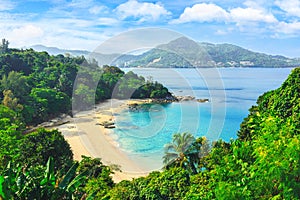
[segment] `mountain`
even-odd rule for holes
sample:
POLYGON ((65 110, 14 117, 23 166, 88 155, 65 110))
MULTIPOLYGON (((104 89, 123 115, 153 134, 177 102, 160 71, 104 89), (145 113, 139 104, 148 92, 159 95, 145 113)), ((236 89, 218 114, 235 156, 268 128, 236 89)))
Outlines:
POLYGON ((254 52, 232 44, 216 44, 201 42, 196 42, 185 37, 180 37, 168 43, 159 45, 156 47, 139 55, 117 54, 105 54, 80 50, 67 50, 54 47, 48 47, 41 45, 37 45, 30 47, 35 50, 40 51, 46 51, 50 54, 55 55, 68 53, 74 56, 82 56, 93 58, 97 61, 100 66, 105 65, 113 65, 119 67, 143 67, 166 68, 175 67, 179 68, 204 67, 293 67, 300 66, 300 58, 289 58, 278 55, 270 55, 262 53, 254 52))
POLYGON ((147 67, 186 67, 201 66, 212 67, 213 65, 212 61, 206 50, 195 42, 194 41, 184 37, 181 37, 166 44, 162 44, 146 52, 141 55, 134 56, 130 55, 130 60, 127 54, 119 57, 113 64, 114 64, 120 67, 140 67, 138 66, 147 67))
POLYGON ((300 64, 299 59, 292 59, 282 56, 277 55, 275 56, 262 53, 253 52, 235 45, 229 44, 218 44, 202 43, 198 45, 203 47, 211 57, 211 59, 215 62, 217 66, 222 66, 227 67, 233 66, 262 67, 283 67, 296 66, 300 64))
POLYGON ((35 50, 36 51, 45 51, 47 52, 51 55, 56 55, 60 54, 64 55, 64 54, 68 53, 74 56, 79 56, 83 55, 85 56, 91 53, 91 52, 84 50, 72 50, 60 49, 56 47, 49 47, 42 45, 36 45, 28 47, 31 48, 35 50))
POLYGON ((192 66, 187 60, 180 56, 179 56, 175 53, 155 48, 148 51, 141 55, 123 55, 113 62, 112 64, 117 66, 120 67, 154 67, 163 68, 167 66, 170 67, 181 67, 183 66, 188 67, 192 67, 192 66))
POLYGON ((182 37, 165 44, 157 46, 157 49, 159 49, 163 50, 167 52, 172 52, 183 58, 189 62, 192 66, 212 66, 212 61, 213 61, 210 57, 210 56, 206 50, 206 49, 196 43, 196 42, 185 37, 182 37))
POLYGON ((165 67, 163 68, 172 67, 294 67, 300 65, 300 59, 294 59, 276 55, 277 56, 254 52, 232 44, 224 44, 198 43, 185 37, 181 37, 166 44, 160 45, 149 51, 137 56, 130 55, 130 58, 126 55, 121 56, 112 64, 114 64, 120 67, 165 67))

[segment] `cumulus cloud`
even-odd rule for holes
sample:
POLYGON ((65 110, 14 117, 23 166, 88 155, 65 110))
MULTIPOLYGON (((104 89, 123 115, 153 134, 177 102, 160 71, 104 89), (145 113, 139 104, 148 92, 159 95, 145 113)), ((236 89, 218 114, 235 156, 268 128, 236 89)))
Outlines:
POLYGON ((17 36, 18 38, 23 40, 30 39, 38 37, 41 37, 43 34, 44 33, 42 29, 39 27, 29 24, 30 25, 21 26, 23 27, 16 28, 12 30, 12 35, 17 36))
POLYGON ((246 1, 244 4, 248 6, 245 8, 237 7, 239 8, 234 8, 228 11, 214 4, 205 4, 207 3, 195 4, 194 6, 185 8, 184 12, 180 15, 179 19, 176 19, 171 22, 175 23, 199 22, 209 22, 213 21, 230 22, 235 22, 241 24, 248 22, 257 22, 274 23, 278 21, 272 14, 265 11, 264 9, 260 8, 259 4, 252 1, 246 1))
POLYGON ((290 34, 299 34, 300 30, 300 22, 298 21, 293 22, 289 23, 285 22, 280 22, 274 27, 274 31, 279 33, 290 34))
POLYGON ((287 15, 293 16, 300 17, 300 0, 276 0, 275 2, 275 6, 276 5, 281 9, 287 13, 287 15))
POLYGON ((146 3, 148 2, 141 3, 136 0, 130 0, 125 3, 119 5, 115 10, 123 20, 129 17, 140 18, 141 21, 156 20, 157 20, 162 16, 166 15, 170 15, 171 13, 164 8, 161 4, 157 3, 146 3))
POLYGON ((272 23, 276 23, 277 21, 273 14, 269 13, 268 13, 262 9, 247 7, 249 8, 242 8, 238 7, 238 8, 231 9, 230 12, 231 19, 235 22, 239 23, 240 24, 250 22, 259 22, 272 23))
POLYGON ((44 34, 44 31, 39 27, 35 25, 29 24, 20 26, 12 27, 7 27, 7 31, 4 31, 3 33, 5 37, 6 38, 15 46, 25 46, 27 42, 28 43, 35 42, 41 39, 44 34))
POLYGON ((214 4, 210 4, 203 3, 199 4, 195 4, 194 6, 185 8, 184 12, 180 15, 179 19, 173 20, 172 23, 183 23, 196 21, 197 22, 202 22, 221 21, 227 21, 229 16, 229 14, 222 8, 214 4))

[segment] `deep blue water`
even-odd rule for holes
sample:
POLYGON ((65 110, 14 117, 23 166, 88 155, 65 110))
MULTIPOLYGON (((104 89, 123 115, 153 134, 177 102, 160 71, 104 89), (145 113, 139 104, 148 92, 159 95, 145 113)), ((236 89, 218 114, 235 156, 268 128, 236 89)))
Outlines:
MULTIPOLYGON (((125 72, 131 70, 138 74, 163 84, 175 95, 190 95, 199 98, 207 98, 211 101, 207 103, 190 102, 174 103, 163 105, 153 105, 147 109, 137 112, 133 112, 126 110, 116 117, 116 123, 117 127, 114 131, 114 136, 122 149, 140 162, 147 162, 154 159, 159 160, 163 154, 163 147, 166 143, 170 142, 174 133, 186 131, 192 133, 196 136, 205 136, 211 140, 216 140, 221 139, 228 141, 237 137, 237 132, 242 121, 248 114, 248 109, 256 103, 256 99, 265 92, 274 89, 278 88, 287 77, 291 70, 290 68, 270 69, 256 68, 252 69, 248 68, 195 69, 123 69, 125 72)), ((158 167, 162 164, 158 164, 148 168, 158 167)))

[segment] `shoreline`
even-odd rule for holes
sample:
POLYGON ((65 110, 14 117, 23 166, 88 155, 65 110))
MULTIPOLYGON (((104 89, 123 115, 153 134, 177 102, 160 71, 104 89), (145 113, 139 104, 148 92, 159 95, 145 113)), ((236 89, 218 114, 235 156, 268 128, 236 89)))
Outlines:
MULTIPOLYGON (((148 175, 151 171, 144 169, 142 165, 129 158, 129 155, 118 147, 118 144, 111 135, 112 130, 99 125, 99 123, 106 121, 114 121, 115 119, 114 114, 117 114, 127 107, 129 102, 133 100, 117 100, 113 99, 96 105, 94 110, 80 112, 71 118, 70 123, 60 125, 50 128, 53 129, 57 129, 62 132, 63 135, 70 145, 74 155, 74 159, 80 161, 81 159, 81 155, 89 156, 93 158, 101 158, 102 163, 109 166, 114 165, 119 166, 122 172, 116 171, 112 175, 114 182, 119 182, 123 180, 132 180, 132 179, 148 175)), ((141 100, 134 100, 136 102, 141 100)), ((140 101, 144 103, 144 100, 140 101)))
MULTIPOLYGON (((121 172, 114 170, 114 175, 112 175, 114 182, 119 182, 123 180, 132 180, 132 179, 148 175, 151 171, 160 171, 162 166, 158 165, 154 165, 142 156, 137 155, 136 157, 122 150, 114 137, 113 130, 104 125, 112 123, 113 128, 116 120, 115 115, 117 115, 125 109, 131 109, 143 104, 162 103, 162 100, 154 100, 149 98, 147 99, 130 99, 124 100, 110 99, 95 105, 94 109, 79 112, 74 115, 73 118, 68 118, 68 123, 63 123, 56 126, 49 127, 49 129, 57 129, 62 132, 63 135, 70 145, 73 152, 74 160, 81 161, 81 155, 88 156, 92 158, 101 158, 102 163, 108 166, 117 166, 123 171, 121 172)), ((168 103, 188 101, 197 101, 196 97, 186 96, 176 96, 176 101, 164 102, 163 103, 168 103)))

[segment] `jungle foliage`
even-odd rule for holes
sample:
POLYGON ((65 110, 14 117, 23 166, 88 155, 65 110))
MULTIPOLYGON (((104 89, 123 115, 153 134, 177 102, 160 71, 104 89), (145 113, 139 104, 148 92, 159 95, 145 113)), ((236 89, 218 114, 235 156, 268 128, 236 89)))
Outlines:
POLYGON ((126 74, 116 67, 105 66, 101 69, 93 65, 95 72, 78 66, 86 62, 83 57, 72 58, 61 55, 51 56, 44 52, 39 53, 32 50, 18 50, 5 48, 0 54, 0 66, 2 101, 0 108, 0 199, 187 199, 300 199, 300 95, 300 68, 295 68, 280 88, 266 93, 258 98, 257 105, 250 108, 248 117, 242 122, 237 139, 229 142, 219 141, 207 141, 205 137, 195 138, 189 133, 177 133, 166 147, 166 153, 164 159, 165 167, 160 172, 154 171, 147 176, 115 184, 111 179, 112 170, 98 159, 83 157, 81 162, 74 161, 71 149, 60 132, 53 130, 39 129, 29 134, 24 134, 23 130, 30 124, 38 123, 58 114, 69 112, 73 86, 77 72, 82 73, 81 80, 74 91, 80 101, 91 101, 111 98, 114 93, 120 98, 125 98, 128 93, 138 98, 151 97, 162 97, 169 94, 166 88, 157 83, 147 81, 131 72, 126 74), (88 90, 92 84, 96 85, 96 93, 92 98, 92 91, 88 90))
POLYGON ((27 125, 33 124, 34 125, 46 121, 63 113, 71 114, 71 108, 73 102, 73 107, 79 110, 90 109, 96 103, 103 100, 113 98, 123 99, 136 98, 163 98, 171 96, 170 92, 162 84, 148 80, 131 72, 125 73, 117 67, 109 66, 98 66, 96 60, 87 61, 83 56, 79 57, 72 57, 69 55, 50 55, 46 52, 37 52, 31 49, 22 50, 16 49, 10 49, 5 47, 5 52, 3 49, 0 54, 0 98, 3 104, 8 107, 17 112, 27 125))

